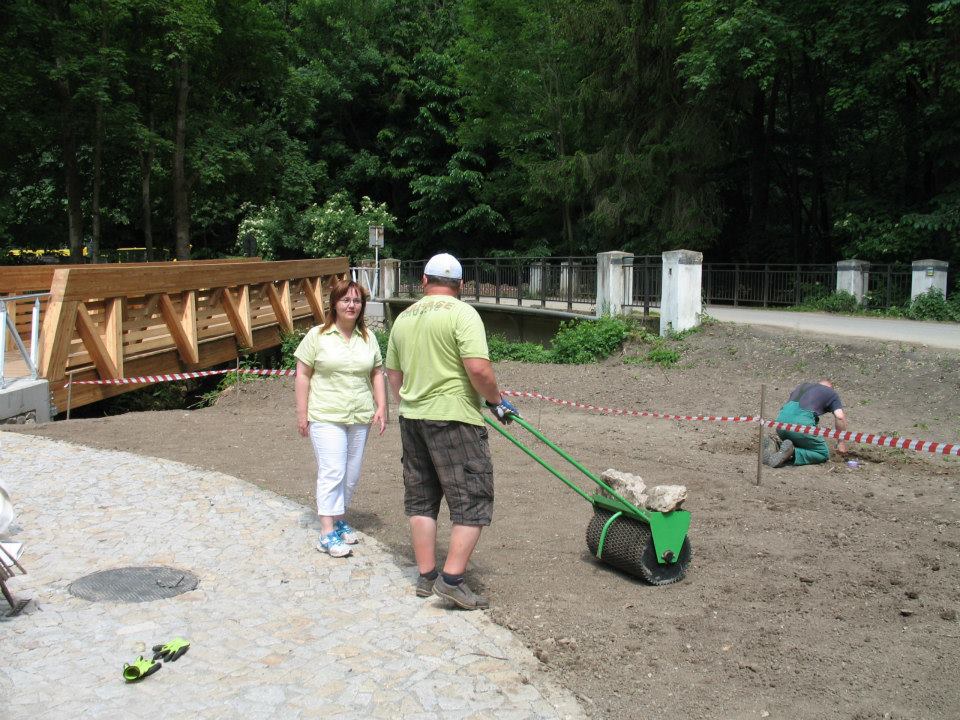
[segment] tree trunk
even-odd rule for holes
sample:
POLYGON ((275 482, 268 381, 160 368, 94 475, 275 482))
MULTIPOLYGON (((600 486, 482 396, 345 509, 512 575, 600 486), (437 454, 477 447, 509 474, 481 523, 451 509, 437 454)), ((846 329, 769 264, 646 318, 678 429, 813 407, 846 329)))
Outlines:
POLYGON ((102 177, 103 125, 103 103, 101 99, 96 102, 95 121, 95 133, 93 153, 93 169, 91 207, 92 231, 90 249, 90 263, 98 262, 101 234, 101 206, 100 201, 102 177))
MULTIPOLYGON (((797 89, 795 72, 788 72, 784 91, 785 111, 785 121, 787 136, 787 165, 785 172, 792 244, 792 256, 795 261, 803 257, 803 246, 801 242, 803 231, 803 203, 799 167, 800 163, 799 142, 800 135, 798 114, 795 100, 797 89)), ((792 56, 788 56, 788 65, 792 65, 792 56)))
POLYGON ((750 212, 750 234, 751 245, 748 251, 754 254, 763 250, 767 242, 767 231, 769 211, 771 151, 776 142, 776 113, 779 96, 780 74, 774 76, 769 99, 761 88, 757 87, 754 93, 751 136, 752 146, 750 172, 751 201, 750 212))
POLYGON ((177 259, 186 260, 190 258, 190 217, 188 203, 188 185, 185 171, 187 98, 189 91, 188 73, 189 67, 187 57, 181 57, 179 61, 176 89, 176 112, 174 145, 173 194, 175 233, 175 250, 177 259))
POLYGON ((814 109, 813 143, 811 152, 813 186, 812 190, 810 223, 817 238, 812 259, 815 263, 833 256, 830 240, 830 220, 824 168, 826 163, 826 154, 824 138, 826 131, 825 114, 826 96, 824 92, 818 97, 812 98, 814 109))
POLYGON ((64 172, 65 190, 67 201, 68 223, 68 237, 71 262, 76 263, 82 262, 83 228, 81 185, 76 150, 76 131, 73 123, 74 119, 71 90, 67 81, 63 80, 56 83, 60 102, 61 144, 64 172))
MULTIPOLYGON (((90 251, 90 263, 97 263, 98 259, 101 239, 101 197, 103 153, 104 119, 104 100, 99 96, 96 102, 95 115, 91 209, 92 223, 90 251)), ((102 53, 107 45, 107 35, 106 24, 100 28, 100 49, 102 53)), ((101 2, 101 13, 104 7, 101 2)))
MULTIPOLYGON (((567 251, 568 255, 572 256, 574 251, 574 243, 572 223, 570 207, 570 199, 565 196, 562 205, 562 232, 567 244, 567 251)), ((565 157, 565 140, 562 119, 560 116, 559 108, 555 107, 557 118, 557 128, 556 132, 559 154, 558 160, 562 161, 565 157)))
MULTIPOLYGON (((151 181, 152 165, 155 152, 155 146, 152 139, 147 148, 140 151, 141 179, 141 205, 143 238, 145 250, 146 260, 152 262, 154 253, 152 230, 152 218, 151 181)), ((150 122, 150 129, 153 130, 153 118, 151 113, 150 122)))

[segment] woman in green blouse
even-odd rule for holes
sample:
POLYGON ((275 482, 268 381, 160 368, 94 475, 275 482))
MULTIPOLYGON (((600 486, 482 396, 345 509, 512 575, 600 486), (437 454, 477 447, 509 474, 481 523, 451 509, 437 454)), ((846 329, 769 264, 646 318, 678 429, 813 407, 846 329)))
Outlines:
POLYGON ((351 553, 350 545, 358 542, 357 534, 345 520, 344 515, 358 483, 367 435, 371 424, 383 434, 386 423, 386 396, 381 353, 376 338, 365 326, 364 317, 367 292, 353 280, 336 282, 330 292, 329 313, 324 324, 310 329, 294 353, 297 360, 297 374, 295 384, 297 423, 300 436, 311 438, 318 466, 316 498, 322 533, 316 547, 334 557, 345 557, 351 553))

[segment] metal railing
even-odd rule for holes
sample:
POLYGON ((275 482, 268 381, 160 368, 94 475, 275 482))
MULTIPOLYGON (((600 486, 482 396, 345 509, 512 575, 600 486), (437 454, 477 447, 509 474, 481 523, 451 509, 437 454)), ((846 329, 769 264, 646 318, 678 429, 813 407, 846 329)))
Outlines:
POLYGON ((911 298, 912 274, 912 266, 904 264, 871 264, 869 268, 867 293, 864 299, 864 306, 875 309, 909 305, 911 298))
MULTIPOLYGON (((581 257, 465 258, 461 260, 464 284, 463 298, 477 302, 591 312, 596 304, 598 260, 596 256, 581 257)), ((837 264, 709 263, 702 264, 702 291, 704 304, 762 307, 787 307, 807 304, 837 292, 837 264)), ((642 309, 645 316, 661 305, 662 257, 657 255, 626 257, 612 261, 623 271, 623 307, 642 309)), ((904 264, 870 264, 864 307, 876 309, 908 305, 911 296, 912 267, 904 264)), ((399 296, 415 297, 421 294, 420 281, 426 261, 402 261, 397 266, 395 287, 399 296)))
MULTIPOLYGON (((597 256, 567 257, 462 258, 464 288, 462 294, 462 299, 499 304, 509 304, 518 306, 560 309, 589 312, 596 303, 597 256)), ((415 297, 421 295, 421 279, 426 261, 401 261, 398 266, 397 291, 401 297, 415 297)))
POLYGON ((5 388, 7 383, 6 368, 6 345, 8 333, 12 338, 30 373, 31 379, 37 379, 38 375, 40 318, 41 312, 41 298, 48 297, 51 293, 34 293, 30 294, 0 297, 0 389, 5 388), (28 350, 20 336, 16 323, 16 303, 33 300, 29 335, 30 343, 28 350), (7 304, 12 304, 14 309, 12 320, 7 304))
POLYGON ((379 297, 379 268, 362 266, 350 268, 351 279, 356 282, 364 288, 370 293, 371 298, 375 298, 379 297))
POLYGON ((623 281, 624 295, 622 306, 636 308, 643 308, 644 317, 648 316, 650 309, 660 307, 662 288, 662 256, 658 255, 624 257, 621 263, 624 275, 623 281))
POLYGON ((706 263, 702 267, 704 300, 708 304, 725 304, 769 307, 799 305, 835 292, 837 271, 835 265, 794 264, 706 263))

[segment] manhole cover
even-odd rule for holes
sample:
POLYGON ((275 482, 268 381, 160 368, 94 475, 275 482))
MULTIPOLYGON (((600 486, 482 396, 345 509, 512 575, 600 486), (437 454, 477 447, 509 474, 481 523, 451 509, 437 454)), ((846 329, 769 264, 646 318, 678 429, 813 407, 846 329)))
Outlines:
POLYGON ((199 578, 188 571, 162 566, 128 567, 102 571, 85 576, 72 583, 68 587, 69 592, 75 596, 91 601, 132 602, 144 602, 168 598, 193 590, 198 586, 199 578))

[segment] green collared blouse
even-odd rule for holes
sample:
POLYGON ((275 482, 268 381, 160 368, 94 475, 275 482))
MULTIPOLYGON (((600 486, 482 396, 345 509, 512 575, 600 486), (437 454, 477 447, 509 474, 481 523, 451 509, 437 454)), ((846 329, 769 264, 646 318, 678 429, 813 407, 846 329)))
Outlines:
POLYGON ((313 368, 308 397, 308 421, 351 424, 365 424, 371 421, 375 411, 371 380, 371 371, 383 363, 378 343, 372 331, 368 330, 366 341, 356 329, 348 340, 335 325, 322 332, 319 325, 310 329, 294 353, 298 360, 313 368))

